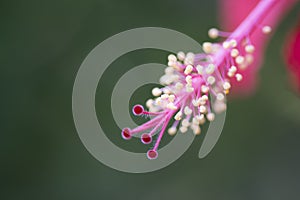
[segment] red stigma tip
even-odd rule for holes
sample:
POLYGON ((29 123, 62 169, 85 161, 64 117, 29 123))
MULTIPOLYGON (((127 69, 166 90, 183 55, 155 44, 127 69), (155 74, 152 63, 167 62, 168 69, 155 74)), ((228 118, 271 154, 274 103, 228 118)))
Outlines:
POLYGON ((148 134, 146 133, 141 136, 141 140, 144 144, 148 144, 151 143, 152 139, 152 137, 148 134))
POLYGON ((143 106, 138 104, 139 105, 135 105, 132 110, 134 115, 141 115, 144 111, 144 110, 143 106))
POLYGON ((147 153, 147 155, 148 159, 152 160, 157 158, 158 156, 158 155, 157 151, 153 150, 149 150, 147 153))
POLYGON ((122 135, 123 139, 127 140, 131 139, 132 135, 131 136, 131 132, 129 128, 124 128, 122 131, 122 135))

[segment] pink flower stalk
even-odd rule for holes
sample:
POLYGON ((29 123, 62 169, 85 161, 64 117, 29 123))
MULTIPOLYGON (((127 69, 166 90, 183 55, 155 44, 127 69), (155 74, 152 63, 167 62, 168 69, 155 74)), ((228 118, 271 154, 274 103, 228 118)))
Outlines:
MULTIPOLYGON (((264 50, 268 41, 268 37, 262 34, 258 31, 254 31, 249 37, 256 50, 252 55, 256 58, 251 65, 246 69, 241 72, 244 78, 242 83, 237 84, 233 79, 232 86, 233 84, 232 93, 240 95, 238 96, 250 94, 254 92, 257 84, 257 74, 261 65, 263 60, 264 50)), ((240 24, 257 4, 260 0, 220 0, 220 13, 220 19, 223 29, 228 30, 232 30, 240 24), (232 7, 233 8, 238 8, 233 11, 232 7)), ((272 11, 266 11, 266 16, 262 19, 261 24, 267 24, 272 27, 274 31, 282 18, 297 1, 298 0, 277 0, 275 5, 272 9, 272 11)), ((269 0, 262 0, 267 1, 269 0)))
POLYGON ((204 53, 197 54, 178 52, 176 56, 172 54, 168 56, 168 66, 165 70, 165 74, 160 79, 160 83, 165 86, 161 88, 155 88, 151 91, 155 99, 150 99, 145 103, 149 110, 148 112, 142 105, 135 105, 132 110, 135 115, 143 115, 152 116, 151 120, 133 129, 125 128, 122 131, 122 137, 127 140, 131 138, 134 134, 143 133, 140 140, 145 144, 150 144, 154 136, 158 131, 158 135, 153 147, 147 153, 148 159, 153 159, 157 158, 159 145, 165 132, 167 132, 171 135, 175 135, 178 128, 184 134, 190 127, 195 135, 201 134, 201 126, 207 121, 213 121, 216 113, 220 113, 226 111, 226 96, 232 87, 232 83, 241 82, 245 77, 244 71, 253 63, 254 58, 253 54, 256 48, 251 39, 252 34, 257 30, 260 30, 260 34, 268 34, 272 31, 271 27, 262 23, 263 21, 279 1, 277 0, 264 0, 259 2, 246 18, 240 24, 232 33, 226 33, 213 28, 208 31, 209 36, 213 39, 220 37, 226 38, 223 42, 217 43, 204 42, 202 46, 204 53), (171 118, 175 120, 173 124, 168 128, 171 118))

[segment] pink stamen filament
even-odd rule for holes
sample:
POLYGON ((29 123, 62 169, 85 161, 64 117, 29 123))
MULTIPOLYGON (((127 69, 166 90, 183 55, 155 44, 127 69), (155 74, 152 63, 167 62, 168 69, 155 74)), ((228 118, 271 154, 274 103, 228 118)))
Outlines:
POLYGON ((171 117, 174 113, 175 112, 170 112, 167 117, 160 132, 156 142, 153 149, 155 151, 157 151, 159 145, 163 135, 168 124, 171 117))

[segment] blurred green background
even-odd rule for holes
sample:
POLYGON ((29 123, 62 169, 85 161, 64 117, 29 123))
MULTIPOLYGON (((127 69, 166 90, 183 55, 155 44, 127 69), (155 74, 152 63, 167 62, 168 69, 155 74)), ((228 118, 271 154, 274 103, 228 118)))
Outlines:
MULTIPOLYGON (((0 19, 1 29, 0 33, 1 99, 1 130, 0 151, 1 159, 0 172, 1 176, 0 199, 146 199, 250 199, 300 199, 300 98, 291 89, 281 55, 285 35, 296 22, 300 8, 299 4, 288 14, 269 43, 263 68, 260 72, 260 85, 255 94, 249 98, 230 100, 225 127, 219 141, 212 152, 205 159, 199 160, 197 156, 203 137, 198 137, 190 148, 181 158, 171 165, 161 170, 146 174, 129 174, 116 171, 105 166, 90 155, 82 144, 74 127, 71 106, 72 88, 77 71, 83 60, 94 47, 107 38, 122 31, 137 27, 152 26, 170 28, 186 34, 199 41, 207 40, 207 29, 218 24, 217 1, 189 0, 185 1, 171 0, 134 1, 116 0, 89 0, 81 1, 61 0, 45 1, 41 0, 15 1, 0 1, 0 19)), ((149 62, 165 62, 167 52, 147 50, 140 52, 134 52, 115 62, 125 71, 138 64, 149 62)), ((102 96, 97 94, 97 110, 99 115, 108 116, 104 120, 105 126, 114 130, 108 137, 116 143, 124 144, 107 108, 110 102, 108 96, 112 86, 108 78, 103 84, 108 85, 102 96)), ((116 72, 114 80, 120 75, 116 72)))

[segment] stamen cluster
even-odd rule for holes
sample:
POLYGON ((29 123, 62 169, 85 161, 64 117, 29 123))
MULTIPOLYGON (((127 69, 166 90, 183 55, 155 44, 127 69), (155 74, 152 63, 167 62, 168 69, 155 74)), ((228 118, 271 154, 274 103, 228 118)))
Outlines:
MULTIPOLYGON (((220 31, 212 27, 208 32, 209 37, 213 39, 220 37, 225 37, 224 42, 218 43, 204 42, 202 46, 204 52, 199 54, 179 52, 176 55, 172 54, 168 56, 168 66, 165 70, 165 74, 160 79, 160 83, 163 87, 156 87, 152 89, 153 98, 146 101, 147 110, 141 105, 135 105, 132 110, 133 114, 152 116, 149 121, 133 129, 125 128, 122 131, 122 137, 129 140, 134 134, 143 133, 140 140, 145 144, 150 144, 154 135, 158 133, 156 141, 154 145, 147 153, 148 159, 155 159, 158 155, 157 151, 163 135, 166 131, 171 135, 175 135, 179 129, 183 134, 190 128, 195 135, 199 135, 203 124, 207 121, 212 122, 215 118, 215 114, 226 111, 226 95, 228 95, 232 86, 231 83, 234 78, 238 82, 243 80, 241 72, 247 68, 253 61, 253 54, 255 48, 247 35, 237 38, 231 38, 229 33, 220 31), (174 122, 170 124, 172 117, 174 122)), ((264 26, 261 31, 266 34, 271 32, 270 26, 264 26)))

